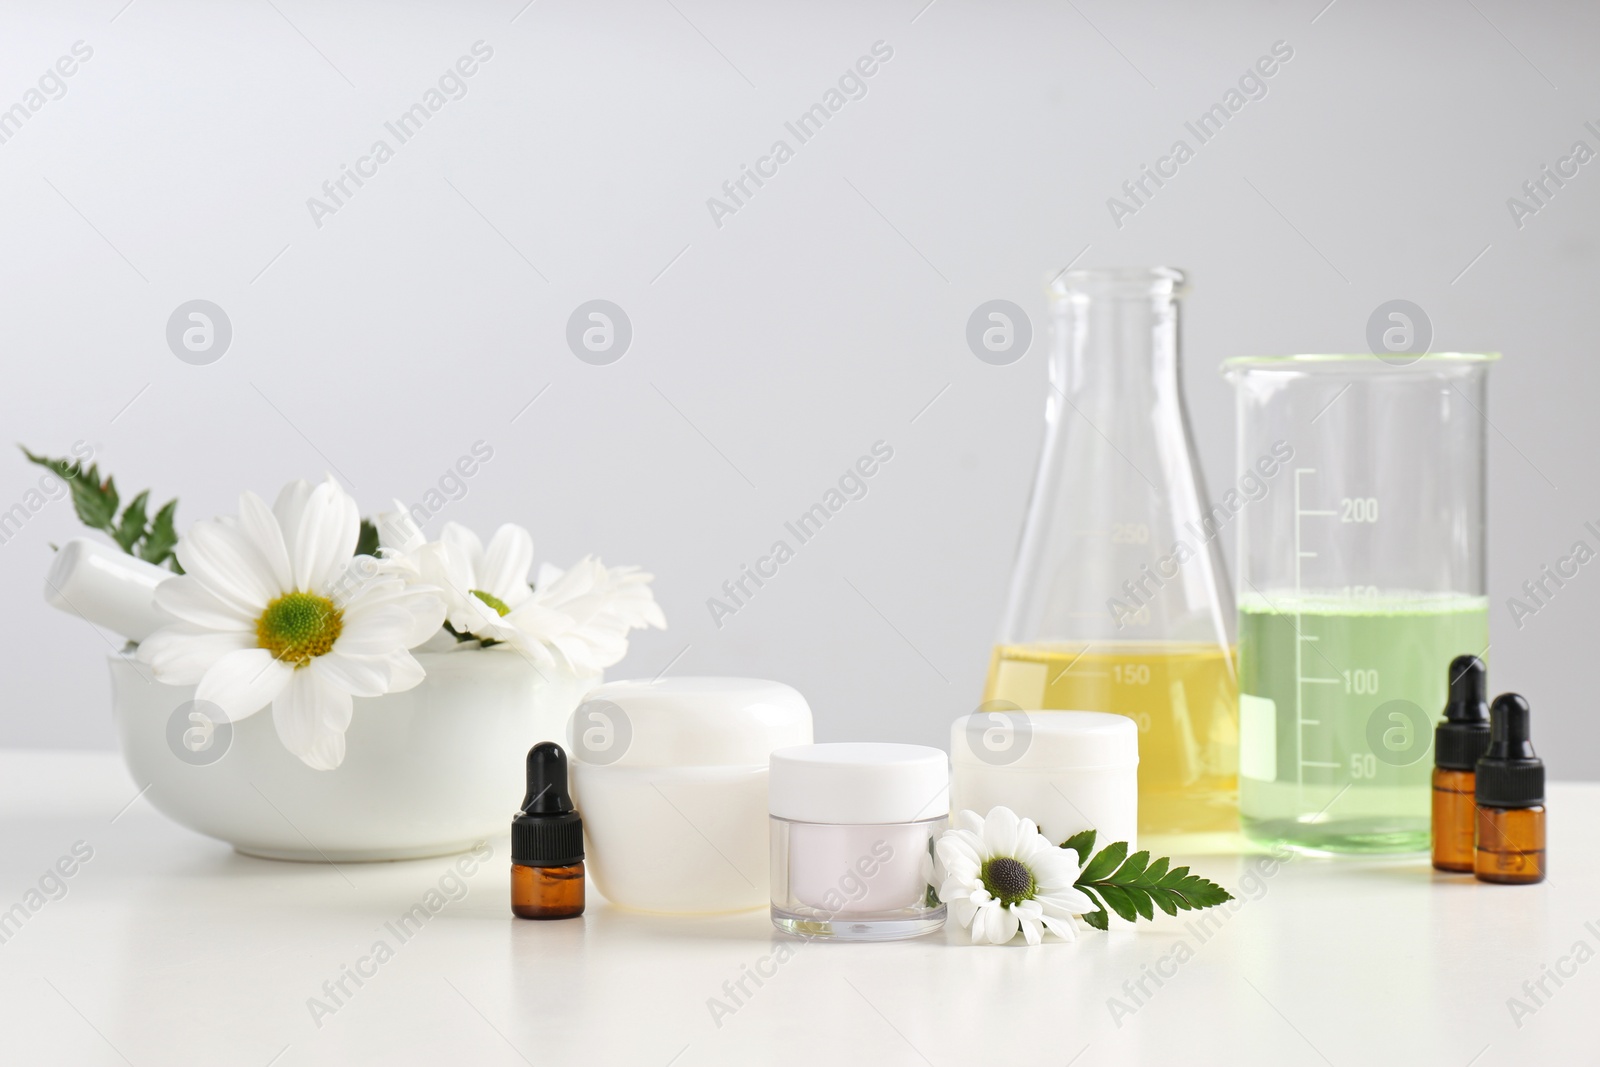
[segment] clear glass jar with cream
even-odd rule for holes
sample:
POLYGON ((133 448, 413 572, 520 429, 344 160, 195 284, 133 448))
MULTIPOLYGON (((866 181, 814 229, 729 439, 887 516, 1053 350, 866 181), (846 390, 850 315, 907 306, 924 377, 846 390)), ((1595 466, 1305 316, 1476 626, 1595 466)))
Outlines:
POLYGON ((941 750, 921 746, 879 743, 835 743, 784 748, 772 753, 769 777, 771 915, 776 928, 803 938, 873 941, 911 938, 941 929, 947 912, 932 887, 932 843, 948 823, 948 759, 941 750))

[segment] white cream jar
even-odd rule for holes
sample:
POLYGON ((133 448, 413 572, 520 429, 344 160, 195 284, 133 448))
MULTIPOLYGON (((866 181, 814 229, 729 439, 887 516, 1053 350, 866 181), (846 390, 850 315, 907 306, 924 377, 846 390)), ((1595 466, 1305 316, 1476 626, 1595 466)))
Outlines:
POLYGON ((781 683, 743 678, 687 677, 608 683, 593 690, 573 714, 568 730, 573 794, 584 819, 588 873, 599 893, 613 904, 640 910, 675 913, 715 913, 755 909, 769 902, 767 801, 768 757, 774 749, 811 742, 811 711, 799 692, 781 683))
POLYGON ((981 711, 956 719, 951 729, 951 811, 972 810, 981 815, 1000 805, 1035 821, 1048 838, 1056 844, 1085 829, 1097 829, 1099 846, 1123 840, 1136 847, 1138 740, 1137 723, 1123 715, 1087 711, 981 711))

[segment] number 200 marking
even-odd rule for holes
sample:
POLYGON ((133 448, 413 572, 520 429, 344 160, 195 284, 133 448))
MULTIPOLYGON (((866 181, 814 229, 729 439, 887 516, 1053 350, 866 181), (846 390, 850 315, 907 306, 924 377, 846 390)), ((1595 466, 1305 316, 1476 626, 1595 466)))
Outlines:
POLYGON ((1341 499, 1340 522, 1345 523, 1373 523, 1378 520, 1379 506, 1377 497, 1354 497, 1341 499))

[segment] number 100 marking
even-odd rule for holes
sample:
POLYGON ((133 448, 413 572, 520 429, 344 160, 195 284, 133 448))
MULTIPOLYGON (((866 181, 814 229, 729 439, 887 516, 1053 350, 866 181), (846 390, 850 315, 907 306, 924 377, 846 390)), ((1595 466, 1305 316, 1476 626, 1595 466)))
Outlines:
POLYGON ((1364 669, 1359 668, 1342 671, 1346 694, 1365 695, 1375 695, 1379 689, 1379 673, 1377 669, 1364 669))

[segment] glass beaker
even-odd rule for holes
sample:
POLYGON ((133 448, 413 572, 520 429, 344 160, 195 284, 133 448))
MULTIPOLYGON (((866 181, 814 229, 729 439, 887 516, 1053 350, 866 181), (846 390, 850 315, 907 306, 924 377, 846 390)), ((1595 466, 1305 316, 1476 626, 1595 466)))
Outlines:
POLYGON ((1207 508, 1180 387, 1178 301, 1184 290, 1184 275, 1167 267, 1062 272, 1048 284, 1053 316, 1044 444, 984 698, 1028 709, 1104 711, 1128 715, 1139 725, 1139 828, 1141 835, 1226 830, 1237 827, 1237 690, 1230 630, 1235 616, 1220 550, 1215 508, 1207 508))
POLYGON ((1484 657, 1489 644, 1485 556, 1486 376, 1495 355, 1442 353, 1419 356, 1344 355, 1230 359, 1223 372, 1236 388, 1238 463, 1265 485, 1262 498, 1245 509, 1238 524, 1241 823, 1250 837, 1318 852, 1420 851, 1429 847, 1431 749, 1435 722, 1445 701, 1449 663, 1463 652, 1484 657))

